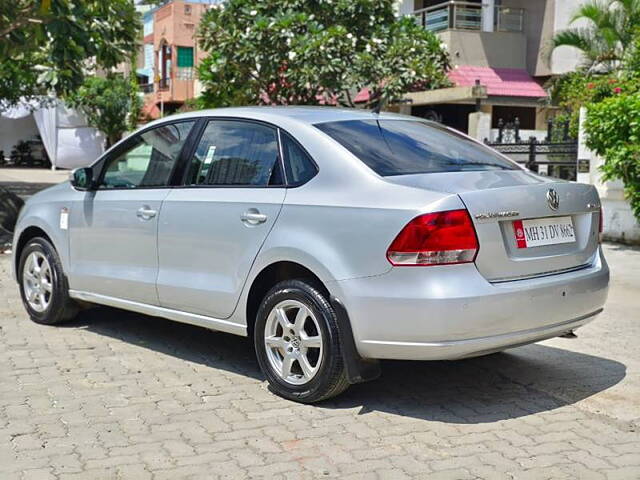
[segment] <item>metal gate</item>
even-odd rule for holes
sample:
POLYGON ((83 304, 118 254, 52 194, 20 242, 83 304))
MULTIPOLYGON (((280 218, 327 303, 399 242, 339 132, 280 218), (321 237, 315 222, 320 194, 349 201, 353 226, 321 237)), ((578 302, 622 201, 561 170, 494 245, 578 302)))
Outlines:
MULTIPOLYGON (((520 138, 520 130, 517 116, 514 122, 505 123, 501 118, 498 123, 498 136, 495 142, 484 139, 487 145, 537 173, 567 180, 576 180, 579 167, 577 158, 578 154, 578 140, 569 136, 569 122, 555 123, 549 120, 546 138, 541 141, 534 137, 524 140, 520 138)), ((585 165, 580 165, 580 172, 584 169, 585 165)))

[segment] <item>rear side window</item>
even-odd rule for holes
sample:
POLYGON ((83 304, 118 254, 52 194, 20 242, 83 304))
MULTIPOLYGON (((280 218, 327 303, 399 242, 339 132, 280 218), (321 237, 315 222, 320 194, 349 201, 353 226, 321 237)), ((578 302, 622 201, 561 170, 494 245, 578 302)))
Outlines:
POLYGON ((203 133, 191 163, 186 185, 262 186, 283 184, 278 151, 277 133, 275 129, 258 123, 230 120, 212 120, 207 125, 203 133))
POLYGON ((311 179, 317 172, 315 164, 304 150, 287 134, 282 132, 281 137, 282 141, 282 145, 285 163, 285 170, 288 183, 292 185, 300 185, 311 179))
POLYGON ((354 120, 346 121, 322 123, 315 126, 341 144, 378 174, 382 176, 478 170, 517 169, 515 164, 503 158, 493 151, 443 127, 419 121, 397 120, 354 120))

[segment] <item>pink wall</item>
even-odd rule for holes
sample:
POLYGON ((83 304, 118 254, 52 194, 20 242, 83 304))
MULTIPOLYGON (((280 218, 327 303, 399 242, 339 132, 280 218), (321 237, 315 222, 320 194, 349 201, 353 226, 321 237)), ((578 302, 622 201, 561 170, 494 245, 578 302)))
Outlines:
MULTIPOLYGON (((180 79, 176 77, 177 46, 192 47, 194 51, 195 66, 205 57, 205 53, 199 50, 196 37, 199 23, 207 8, 207 5, 186 2, 182 0, 176 0, 156 10, 154 17, 154 25, 153 40, 156 66, 156 70, 159 75, 161 70, 158 64, 158 53, 163 42, 171 46, 171 59, 170 86, 168 91, 154 92, 152 101, 159 102, 160 98, 165 102, 183 102, 187 99, 195 97, 195 69, 191 80, 180 79)), ((145 42, 151 40, 146 37, 145 42)))

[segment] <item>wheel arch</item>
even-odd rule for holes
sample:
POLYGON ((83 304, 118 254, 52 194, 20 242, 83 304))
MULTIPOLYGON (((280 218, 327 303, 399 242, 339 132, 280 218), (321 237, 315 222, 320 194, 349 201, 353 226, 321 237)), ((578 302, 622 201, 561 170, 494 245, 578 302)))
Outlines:
POLYGON ((307 267, 297 262, 286 260, 280 260, 265 266, 254 278, 248 291, 245 308, 247 334, 249 338, 253 338, 257 312, 264 296, 272 287, 281 281, 293 279, 303 279, 310 280, 330 302, 335 312, 339 330, 339 334, 342 346, 342 355, 345 365, 348 381, 352 384, 372 380, 380 376, 380 366, 377 360, 364 359, 358 354, 354 339, 350 320, 346 309, 340 300, 330 292, 326 285, 317 274, 307 267))
POLYGON ((306 279, 310 280, 329 298, 330 292, 324 283, 317 274, 307 267, 295 261, 283 260, 278 260, 264 267, 260 271, 254 278, 248 291, 245 309, 247 332, 248 336, 252 338, 258 309, 262 300, 268 291, 275 285, 281 281, 295 279, 306 279))

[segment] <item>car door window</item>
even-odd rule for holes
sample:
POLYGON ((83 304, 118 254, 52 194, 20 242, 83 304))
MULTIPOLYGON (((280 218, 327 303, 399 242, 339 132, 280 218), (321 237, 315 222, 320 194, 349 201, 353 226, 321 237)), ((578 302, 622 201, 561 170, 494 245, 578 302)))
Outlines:
POLYGON ((287 181, 289 185, 301 185, 311 179, 317 172, 316 166, 312 160, 299 144, 292 139, 287 133, 282 132, 281 135, 287 181))
POLYGON ((277 133, 274 128, 257 123, 231 120, 212 120, 206 126, 192 160, 187 180, 187 185, 256 186, 283 185, 283 181, 279 158, 277 133))
POLYGON ((132 139, 131 143, 124 152, 120 152, 106 161, 104 173, 99 187, 105 189, 167 186, 170 180, 171 174, 189 133, 195 122, 191 121, 165 125, 143 132, 132 139))

